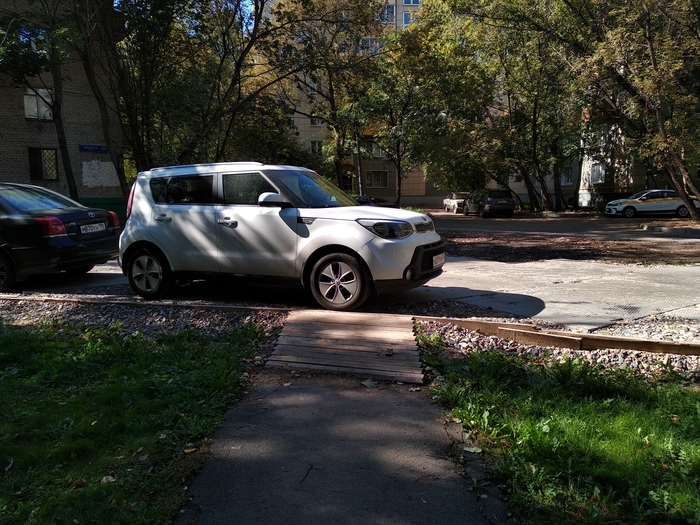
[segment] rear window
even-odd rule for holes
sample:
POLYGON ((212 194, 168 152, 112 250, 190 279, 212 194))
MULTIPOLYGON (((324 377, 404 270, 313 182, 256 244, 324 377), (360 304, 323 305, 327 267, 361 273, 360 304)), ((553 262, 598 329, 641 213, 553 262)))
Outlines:
POLYGON ((494 190, 489 192, 489 197, 498 199, 511 198, 511 195, 509 191, 505 190, 494 190))
POLYGON ((64 196, 38 188, 29 188, 11 187, 3 190, 2 195, 2 200, 12 209, 19 212, 28 212, 51 209, 62 209, 67 208, 82 207, 80 204, 64 196))

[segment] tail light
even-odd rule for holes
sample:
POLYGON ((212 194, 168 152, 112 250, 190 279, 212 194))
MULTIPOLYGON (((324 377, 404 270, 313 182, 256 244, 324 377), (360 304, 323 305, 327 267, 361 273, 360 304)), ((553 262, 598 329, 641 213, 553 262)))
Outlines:
POLYGON ((127 202, 126 212, 126 216, 127 218, 130 216, 132 208, 136 183, 134 183, 131 188, 127 202))
POLYGON ((111 211, 109 211, 112 221, 112 226, 116 228, 117 227, 119 227, 120 223, 118 216, 115 212, 111 211))
POLYGON ((49 237, 63 235, 67 235, 66 229, 64 224, 59 218, 51 216, 45 217, 39 217, 35 219, 40 225, 42 230, 42 235, 45 237, 49 237))

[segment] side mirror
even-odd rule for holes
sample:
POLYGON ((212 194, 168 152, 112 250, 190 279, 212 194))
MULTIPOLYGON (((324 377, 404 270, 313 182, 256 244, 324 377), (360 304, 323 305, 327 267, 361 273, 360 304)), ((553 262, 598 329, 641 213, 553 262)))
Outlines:
POLYGON ((285 197, 278 193, 266 192, 260 195, 258 199, 258 205, 266 207, 292 207, 292 203, 285 197))

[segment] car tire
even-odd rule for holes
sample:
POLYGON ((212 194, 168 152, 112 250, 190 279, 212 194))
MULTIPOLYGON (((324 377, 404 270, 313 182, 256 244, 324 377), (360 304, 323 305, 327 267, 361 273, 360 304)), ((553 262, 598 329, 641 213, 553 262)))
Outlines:
POLYGON ((147 248, 143 248, 136 251, 129 259, 127 267, 127 275, 130 286, 135 293, 147 299, 156 299, 165 296, 172 286, 173 282, 171 271, 164 255, 158 251, 147 248))
POLYGON ((690 215, 688 208, 684 205, 680 205, 676 212, 676 213, 678 217, 683 218, 688 218, 690 215))
POLYGON ((368 272, 356 258, 348 254, 338 253, 322 257, 313 267, 310 279, 310 285, 313 296, 317 303, 325 309, 339 311, 350 311, 360 308, 369 298, 372 292, 371 279, 368 272))
POLYGON ((628 206, 622 210, 622 216, 626 218, 634 218, 636 215, 636 210, 634 207, 628 206))
POLYGON ((15 270, 12 262, 8 256, 1 252, 0 253, 0 292, 8 292, 15 288, 16 284, 17 284, 15 270))

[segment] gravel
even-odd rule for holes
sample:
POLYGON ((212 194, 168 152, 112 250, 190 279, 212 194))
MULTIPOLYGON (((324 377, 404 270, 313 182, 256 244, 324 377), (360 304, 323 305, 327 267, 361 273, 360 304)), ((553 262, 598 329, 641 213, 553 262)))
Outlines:
MULTIPOLYGON (((214 308, 201 301, 179 302, 175 305, 137 300, 125 289, 118 288, 109 290, 101 289, 91 294, 81 293, 80 300, 88 299, 95 302, 87 305, 71 295, 35 296, 19 296, 12 300, 0 298, 0 322, 19 327, 49 323, 65 331, 81 327, 99 327, 119 324, 119 329, 129 336, 134 336, 140 332, 143 338, 154 338, 160 333, 192 328, 214 335, 243 326, 247 323, 254 323, 262 329, 264 334, 262 353, 271 351, 275 339, 284 324, 286 313, 285 309, 271 310, 250 307, 244 304, 217 302, 214 308), (105 300, 122 301, 122 304, 104 303, 105 300)), ((450 318, 476 318, 489 321, 534 324, 543 328, 563 329, 533 319, 514 317, 510 314, 449 301, 437 301, 417 304, 400 304, 382 308, 382 312, 446 318, 443 320, 423 323, 420 332, 439 332, 446 345, 445 353, 455 356, 476 351, 496 351, 511 355, 553 362, 567 358, 582 359, 607 368, 623 368, 651 376, 670 368, 692 383, 700 383, 700 356, 692 356, 613 349, 585 351, 526 345, 464 329, 450 322, 450 318)), ((599 334, 688 343, 700 343, 700 323, 696 320, 664 315, 653 315, 642 319, 624 320, 595 332, 599 334)))

